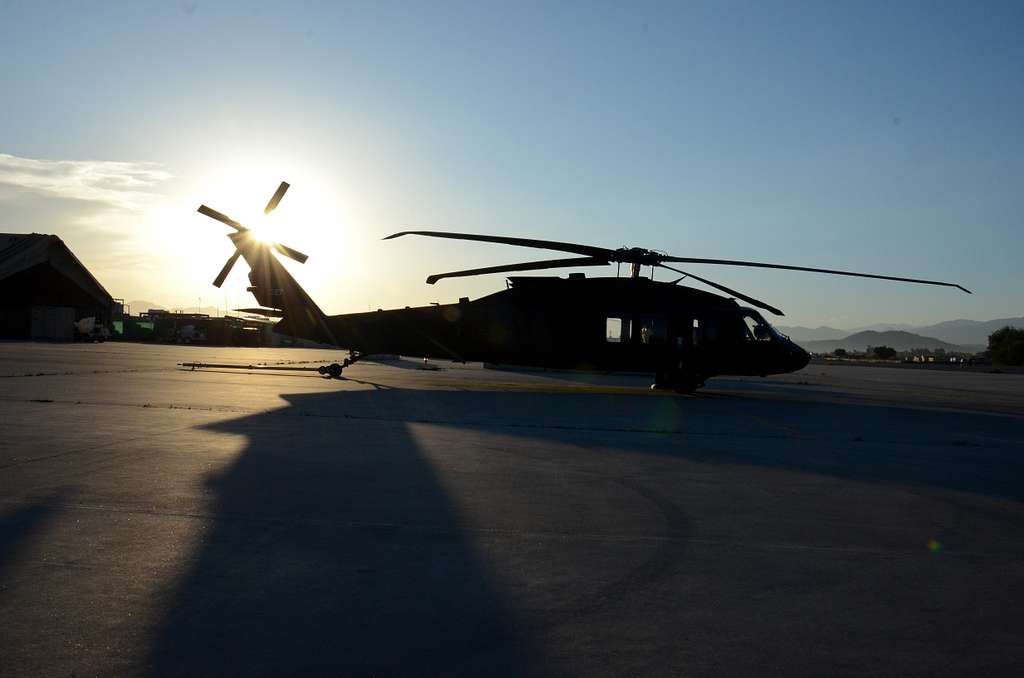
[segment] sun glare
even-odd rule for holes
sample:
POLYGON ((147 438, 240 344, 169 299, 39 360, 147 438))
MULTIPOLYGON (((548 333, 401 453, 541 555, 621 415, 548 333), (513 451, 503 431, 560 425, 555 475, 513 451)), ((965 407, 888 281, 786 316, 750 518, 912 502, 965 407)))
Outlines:
POLYGON ((288 237, 289 225, 299 210, 291 190, 284 197, 276 210, 264 215, 264 208, 278 186, 279 180, 275 183, 274 172, 235 168, 231 170, 222 170, 217 176, 208 178, 203 183, 204 203, 236 220, 249 230, 254 237, 263 242, 278 242, 288 237))
POLYGON ((281 229, 281 220, 276 217, 274 212, 267 215, 260 214, 248 222, 243 222, 243 224, 250 229, 251 235, 261 242, 267 243, 280 242, 282 236, 281 229))
MULTIPOLYGON (((280 254, 273 255, 310 291, 317 293, 327 306, 339 303, 331 296, 342 282, 362 275, 363 263, 358 255, 365 239, 362 229, 354 229, 345 217, 337 190, 326 172, 305 168, 302 172, 284 161, 279 169, 267 169, 268 163, 249 161, 198 177, 189 185, 188 198, 167 207, 154 221, 156 237, 163 240, 161 249, 178 254, 174 262, 166 267, 183 278, 196 281, 195 295, 211 293, 210 283, 233 251, 227 237, 234 232, 231 227, 202 215, 196 215, 194 225, 206 236, 209 246, 196 250, 193 241, 182 241, 178 227, 182 215, 194 213, 199 204, 204 204, 238 222, 262 242, 278 243, 307 254, 310 260, 302 264, 280 254), (264 209, 282 181, 289 181, 290 187, 275 210, 265 216, 264 209)), ((249 303, 247 265, 240 261, 232 270, 221 289, 214 292, 226 308, 236 308, 249 303)))

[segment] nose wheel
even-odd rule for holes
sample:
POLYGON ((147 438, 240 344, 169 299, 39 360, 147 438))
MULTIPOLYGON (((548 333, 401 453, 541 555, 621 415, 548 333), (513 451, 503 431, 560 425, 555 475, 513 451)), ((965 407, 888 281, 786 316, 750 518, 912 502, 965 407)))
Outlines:
POLYGON ((361 359, 362 355, 353 353, 349 357, 344 359, 342 363, 333 363, 329 365, 323 365, 317 368, 319 374, 333 378, 341 378, 343 370, 361 359))

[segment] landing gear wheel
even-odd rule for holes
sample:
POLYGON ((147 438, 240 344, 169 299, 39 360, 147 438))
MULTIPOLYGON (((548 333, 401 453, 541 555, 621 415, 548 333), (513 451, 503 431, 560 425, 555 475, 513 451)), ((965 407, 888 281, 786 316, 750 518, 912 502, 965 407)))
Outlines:
POLYGON ((651 390, 671 390, 675 387, 671 380, 670 373, 662 371, 660 371, 655 374, 655 381, 650 387, 651 390))
POLYGON ((681 394, 691 394, 705 383, 696 374, 683 370, 669 370, 669 371, 656 372, 655 383, 651 385, 651 389, 660 390, 671 390, 681 394))
POLYGON ((316 369, 320 375, 326 375, 328 370, 329 369, 325 366, 320 366, 316 369))
POLYGON ((674 383, 673 388, 677 394, 692 394, 702 385, 695 380, 691 379, 687 379, 674 383))
POLYGON ((332 363, 331 365, 327 366, 326 370, 329 375, 333 378, 340 378, 342 373, 342 366, 337 363, 332 363))

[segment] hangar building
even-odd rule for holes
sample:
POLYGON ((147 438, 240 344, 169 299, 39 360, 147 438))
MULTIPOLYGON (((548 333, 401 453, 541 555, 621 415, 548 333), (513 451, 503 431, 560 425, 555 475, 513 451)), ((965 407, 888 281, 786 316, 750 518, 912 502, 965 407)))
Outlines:
POLYGON ((74 335, 73 322, 90 316, 109 327, 114 313, 118 311, 111 296, 62 241, 58 236, 41 234, 0 234, 0 338, 29 339, 72 340, 74 335))

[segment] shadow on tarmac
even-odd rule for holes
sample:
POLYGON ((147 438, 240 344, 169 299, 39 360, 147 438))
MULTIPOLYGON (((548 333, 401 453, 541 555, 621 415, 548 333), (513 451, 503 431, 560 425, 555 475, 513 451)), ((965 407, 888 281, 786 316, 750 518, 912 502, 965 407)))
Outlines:
POLYGON ((651 454, 675 456, 710 463, 743 464, 821 474, 847 479, 903 486, 941 488, 1024 502, 1024 458, 1017 452, 1024 439, 1019 418, 968 412, 807 400, 776 400, 740 392, 699 394, 695 397, 653 397, 598 393, 556 393, 517 391, 476 391, 389 389, 364 397, 351 392, 336 394, 335 407, 323 413, 314 408, 293 407, 294 414, 403 422, 420 422, 493 430, 584 447, 606 447, 651 454), (677 444, 679 434, 708 436, 709 445, 689 446, 677 444))
POLYGON ((460 516, 404 426, 396 426, 376 441, 355 437, 353 422, 328 414, 351 399, 371 401, 387 391, 368 391, 284 396, 290 405, 282 410, 248 416, 209 426, 210 431, 245 435, 249 440, 241 455, 208 485, 217 494, 216 518, 175 597, 149 660, 156 675, 404 675, 524 675, 537 672, 529 651, 462 527, 460 516))
MULTIPOLYGON (((1016 419, 970 414, 794 401, 693 399, 509 392, 475 392, 387 389, 284 396, 288 407, 218 423, 208 430, 245 436, 249 440, 241 455, 208 485, 217 495, 214 521, 176 593, 151 653, 150 663, 156 675, 534 675, 552 670, 532 639, 536 632, 499 592, 456 507, 404 424, 415 422, 474 428, 574 445, 673 456, 704 462, 781 468, 869 482, 951 489, 1019 500, 1024 499, 1024 463, 1007 441, 1022 441, 1016 419), (395 423, 368 439, 359 419, 395 423), (686 446, 678 433, 708 436, 709 445, 686 446)), ((670 569, 683 554, 663 552, 643 567, 670 569)), ((685 515, 669 516, 677 527, 689 523, 685 515)), ((670 535, 684 542, 686 529, 671 529, 670 535)), ((566 611, 552 611, 552 624, 566 611)))
POLYGON ((46 497, 37 500, 30 504, 18 507, 4 515, 0 515, 0 580, 2 580, 7 569, 26 541, 43 528, 66 500, 71 493, 69 490, 59 490, 46 497))

